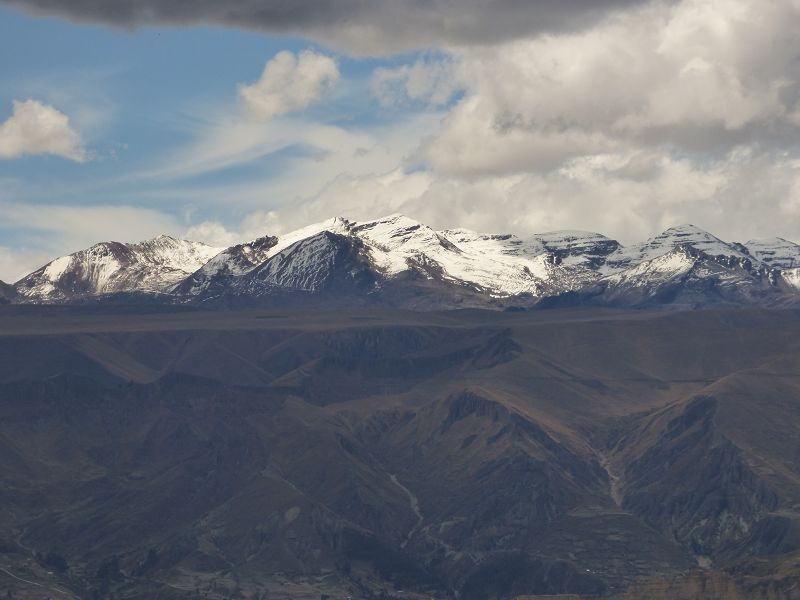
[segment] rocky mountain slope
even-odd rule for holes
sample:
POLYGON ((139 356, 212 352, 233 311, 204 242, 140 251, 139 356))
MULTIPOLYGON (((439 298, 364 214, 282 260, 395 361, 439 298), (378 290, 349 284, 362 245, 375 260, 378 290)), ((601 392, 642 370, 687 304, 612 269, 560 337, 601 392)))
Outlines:
POLYGON ((7 303, 15 299, 16 293, 15 287, 2 281, 0 281, 0 303, 7 303))
POLYGON ((4 306, 0 311, 0 459, 0 593, 14 597, 147 598, 456 598, 479 600, 560 595, 639 599, 794 598, 800 582, 800 424, 795 417, 800 406, 800 312, 736 310, 681 312, 582 310, 529 312, 465 311, 438 313, 361 309, 349 311, 294 310, 202 311, 171 308, 138 314, 130 310, 4 306))
POLYGON ((56 260, 14 284, 20 302, 57 303, 81 301, 99 296, 157 293, 159 302, 258 306, 303 303, 388 306, 429 309, 468 307, 501 308, 583 303, 589 305, 694 307, 720 305, 788 306, 800 303, 800 246, 782 239, 756 240, 743 244, 726 242, 691 224, 672 228, 642 243, 626 246, 596 233, 576 231, 549 232, 522 239, 512 235, 481 234, 462 229, 437 231, 399 214, 360 223, 336 218, 280 236, 267 236, 222 250, 163 236, 140 244, 105 243, 56 260))

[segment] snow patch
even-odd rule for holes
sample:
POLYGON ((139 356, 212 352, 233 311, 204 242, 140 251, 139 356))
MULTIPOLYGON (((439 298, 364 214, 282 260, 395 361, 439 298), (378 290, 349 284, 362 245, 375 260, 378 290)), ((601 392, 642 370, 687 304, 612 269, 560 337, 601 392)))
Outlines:
POLYGON ((789 269, 783 270, 781 274, 786 283, 796 290, 800 290, 800 267, 796 267, 789 269))
POLYGON ((51 283, 57 281, 68 269, 72 261, 72 256, 65 256, 56 259, 50 263, 44 268, 43 277, 51 283))

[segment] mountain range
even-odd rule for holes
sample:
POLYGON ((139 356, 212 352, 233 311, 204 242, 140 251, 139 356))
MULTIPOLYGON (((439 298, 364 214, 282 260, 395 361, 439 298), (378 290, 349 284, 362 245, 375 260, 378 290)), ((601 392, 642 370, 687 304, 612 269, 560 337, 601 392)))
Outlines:
POLYGON ((780 238, 729 243, 694 225, 675 226, 642 243, 625 246, 603 235, 582 231, 557 231, 521 238, 508 234, 480 234, 464 229, 436 230, 402 215, 395 215, 360 223, 337 217, 281 236, 268 236, 224 249, 165 236, 135 244, 105 242, 54 260, 11 285, 0 283, 0 301, 42 304, 133 301, 210 306, 278 306, 290 303, 423 309, 476 308, 517 309, 538 306, 592 305, 625 307, 792 306, 800 305, 800 245, 780 238))

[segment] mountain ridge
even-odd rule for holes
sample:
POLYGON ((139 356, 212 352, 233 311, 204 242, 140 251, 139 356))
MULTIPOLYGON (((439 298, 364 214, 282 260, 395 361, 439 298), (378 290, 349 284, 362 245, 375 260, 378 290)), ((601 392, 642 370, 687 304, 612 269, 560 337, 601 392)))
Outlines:
POLYGON ((800 245, 781 238, 752 240, 744 244, 727 242, 691 223, 672 227, 643 242, 626 246, 599 233, 574 230, 546 232, 523 238, 510 234, 484 234, 461 228, 436 230, 398 213, 383 218, 360 222, 337 217, 278 236, 268 235, 223 249, 163 235, 134 245, 108 241, 54 260, 20 280, 3 293, 7 299, 24 303, 70 303, 137 295, 168 303, 262 305, 293 301, 303 295, 303 302, 336 301, 419 309, 478 308, 532 308, 538 305, 577 302, 590 305, 699 307, 713 305, 786 306, 800 304, 800 245))

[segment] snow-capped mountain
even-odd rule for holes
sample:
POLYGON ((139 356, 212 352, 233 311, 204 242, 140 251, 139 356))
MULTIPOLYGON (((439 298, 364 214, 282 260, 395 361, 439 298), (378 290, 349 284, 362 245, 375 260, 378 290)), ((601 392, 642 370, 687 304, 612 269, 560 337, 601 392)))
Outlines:
POLYGON ((401 282, 406 287, 426 288, 422 293, 454 293, 460 303, 465 295, 481 299, 478 303, 523 295, 536 298, 579 289, 600 277, 597 267, 603 263, 605 256, 619 247, 617 242, 594 233, 560 232, 545 234, 524 240, 511 235, 485 235, 462 229, 438 231, 402 215, 392 215, 385 218, 358 223, 338 217, 279 237, 260 240, 224 251, 175 288, 176 294, 206 299, 227 295, 258 297, 277 292, 321 292, 330 288, 353 288, 377 298, 391 288, 394 294, 401 282), (250 257, 257 255, 261 262, 241 257, 245 249, 250 257))
POLYGON ((224 252, 195 274, 189 281, 209 281, 208 272, 225 274, 215 279, 215 288, 184 287, 179 291, 201 299, 229 296, 259 298, 286 292, 322 293, 331 288, 356 290, 374 299, 388 301, 386 290, 396 297, 399 285, 416 288, 415 301, 436 289, 434 305, 490 305, 531 304, 543 298, 558 298, 567 293, 578 293, 585 302, 639 306, 666 303, 692 306, 717 303, 770 302, 791 288, 791 281, 781 280, 780 271, 753 257, 745 246, 727 243, 699 228, 689 225, 673 227, 643 243, 626 247, 597 233, 570 231, 543 233, 524 239, 508 234, 481 234, 463 229, 435 230, 400 214, 361 223, 338 218, 310 226, 272 240, 260 256, 264 262, 231 263, 224 252))
POLYGON ((609 257, 603 268, 605 274, 602 300, 607 303, 627 305, 676 304, 688 306, 698 306, 722 303, 767 303, 777 299, 788 285, 780 280, 780 271, 752 256, 746 247, 737 243, 730 244, 693 225, 683 225, 671 228, 643 243, 620 248, 609 257))
POLYGON ((381 273, 376 270, 368 249, 358 237, 345 235, 327 230, 323 230, 286 246, 272 253, 268 259, 247 273, 231 280, 227 292, 240 297, 267 297, 276 293, 301 293, 305 294, 332 293, 349 296, 372 292, 381 273))
POLYGON ((789 305, 800 300, 800 246, 780 238, 731 244, 693 225, 676 226, 642 243, 627 246, 597 233, 578 231, 557 231, 521 238, 508 234, 483 234, 463 229, 436 230, 400 214, 359 223, 338 217, 279 236, 267 236, 222 250, 164 236, 138 244, 105 243, 53 261, 14 285, 17 302, 64 302, 117 293, 158 292, 162 301, 189 303, 288 303, 309 298, 421 308, 533 306, 545 298, 553 305, 562 301, 624 306, 742 304, 789 305))
POLYGON ((707 256, 720 256, 740 258, 748 258, 747 254, 738 249, 736 245, 726 243, 704 230, 693 225, 688 224, 670 228, 644 242, 624 247, 620 246, 607 260, 605 272, 609 274, 659 258, 682 246, 690 247, 707 256))
POLYGON ((20 280, 13 286, 23 301, 47 303, 67 301, 104 294, 142 292, 165 292, 206 263, 221 250, 198 242, 179 240, 169 236, 163 235, 153 239, 134 244, 115 242, 104 242, 66 256, 58 258, 20 280))

